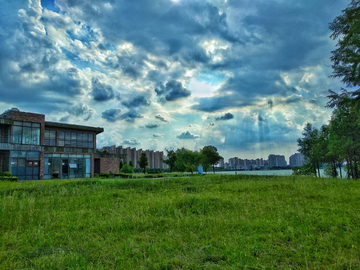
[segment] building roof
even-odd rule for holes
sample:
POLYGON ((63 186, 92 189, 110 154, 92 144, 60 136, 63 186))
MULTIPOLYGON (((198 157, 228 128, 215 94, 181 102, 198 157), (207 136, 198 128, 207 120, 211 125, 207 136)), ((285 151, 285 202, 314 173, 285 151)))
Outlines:
POLYGON ((74 129, 79 130, 92 132, 96 132, 96 134, 102 133, 104 130, 104 128, 98 127, 85 126, 81 125, 69 124, 54 122, 46 121, 45 123, 45 127, 63 128, 66 129, 74 129))

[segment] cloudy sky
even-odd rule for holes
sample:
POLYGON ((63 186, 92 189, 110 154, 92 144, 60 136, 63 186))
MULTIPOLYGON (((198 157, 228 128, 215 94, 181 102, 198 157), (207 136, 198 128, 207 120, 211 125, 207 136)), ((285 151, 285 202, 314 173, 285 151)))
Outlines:
POLYGON ((270 154, 284 154, 287 158, 297 150, 297 142, 307 121, 318 127, 329 120, 330 111, 324 108, 328 89, 338 91, 342 85, 339 80, 327 77, 332 73, 329 57, 337 42, 330 40, 328 25, 348 4, 349 0, 207 0, 40 0, 0 1, 0 113, 12 107, 26 111, 46 114, 46 120, 102 127, 106 130, 98 138, 98 146, 120 145, 153 150, 175 149, 183 146, 193 150, 213 144, 226 159, 235 156, 242 158, 266 158, 270 154))

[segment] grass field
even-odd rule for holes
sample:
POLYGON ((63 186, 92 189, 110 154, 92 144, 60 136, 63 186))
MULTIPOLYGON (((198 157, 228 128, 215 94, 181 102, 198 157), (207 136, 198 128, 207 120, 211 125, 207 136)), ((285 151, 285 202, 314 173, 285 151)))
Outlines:
POLYGON ((129 180, 115 179, 103 179, 56 181, 0 182, 0 269, 360 269, 360 181, 321 178, 231 175, 210 175, 201 177, 129 180))

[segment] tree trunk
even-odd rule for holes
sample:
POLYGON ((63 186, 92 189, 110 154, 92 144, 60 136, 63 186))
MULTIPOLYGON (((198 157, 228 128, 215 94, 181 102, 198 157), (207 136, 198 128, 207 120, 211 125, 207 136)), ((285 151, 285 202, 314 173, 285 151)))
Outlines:
POLYGON ((354 156, 354 176, 355 178, 353 179, 358 179, 359 177, 359 175, 357 165, 357 161, 355 155, 354 156))
POLYGON ((350 157, 348 160, 347 167, 348 165, 348 176, 349 180, 351 178, 353 178, 352 166, 352 162, 350 157))
POLYGON ((213 168, 213 172, 215 175, 215 168, 213 163, 212 168, 213 168))
POLYGON ((340 178, 342 178, 342 173, 341 164, 340 161, 338 165, 339 165, 340 178))

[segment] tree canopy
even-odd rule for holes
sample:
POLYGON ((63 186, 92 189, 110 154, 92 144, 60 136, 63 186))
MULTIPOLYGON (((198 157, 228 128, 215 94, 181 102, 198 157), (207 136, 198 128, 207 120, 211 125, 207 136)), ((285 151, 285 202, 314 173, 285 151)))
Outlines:
MULTIPOLYGON (((336 177, 337 173, 336 167, 339 167, 341 176, 341 165, 346 161, 347 178, 359 179, 360 141, 360 89, 352 91, 341 89, 341 93, 339 94, 329 89, 329 101, 326 107, 333 109, 331 119, 328 125, 323 125, 320 131, 314 128, 308 123, 304 129, 303 138, 298 139, 299 151, 304 154, 306 161, 305 165, 312 171, 319 170, 319 165, 326 164, 330 167, 327 171, 331 176, 336 177)), ((352 0, 348 7, 342 11, 341 15, 336 17, 329 27, 332 31, 331 39, 338 40, 336 48, 332 53, 331 59, 333 63, 333 73, 330 77, 341 78, 342 82, 348 87, 354 88, 360 85, 360 0, 352 0)))
POLYGON ((215 165, 218 164, 221 159, 223 159, 223 157, 219 155, 217 148, 214 146, 209 145, 204 147, 203 148, 201 151, 201 162, 206 172, 207 166, 208 168, 210 164, 212 166, 214 174, 215 174, 215 165))
POLYGON ((167 159, 163 160, 163 162, 169 165, 170 171, 178 171, 185 172, 185 171, 193 173, 196 168, 201 164, 205 171, 211 166, 212 166, 215 173, 214 166, 223 158, 219 154, 216 147, 210 145, 204 147, 199 151, 192 151, 183 147, 184 148, 177 149, 176 151, 172 150, 167 150, 167 159))
POLYGON ((348 86, 356 86, 360 85, 360 9, 360 0, 352 0, 348 7, 342 11, 342 14, 336 17, 329 25, 330 30, 332 30, 331 39, 338 40, 337 47, 332 53, 331 59, 333 62, 332 69, 333 67, 333 73, 332 77, 337 77, 342 78, 342 81, 348 86))

